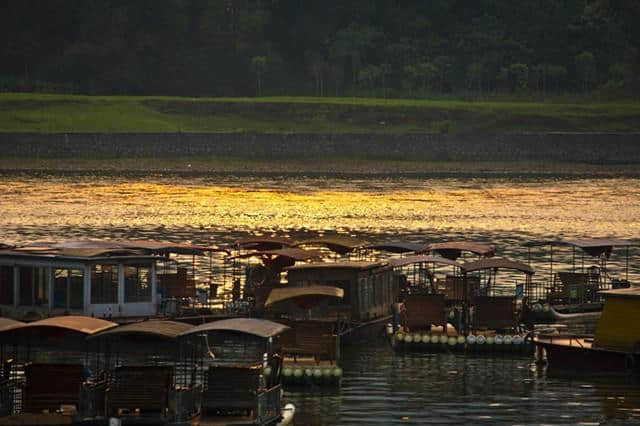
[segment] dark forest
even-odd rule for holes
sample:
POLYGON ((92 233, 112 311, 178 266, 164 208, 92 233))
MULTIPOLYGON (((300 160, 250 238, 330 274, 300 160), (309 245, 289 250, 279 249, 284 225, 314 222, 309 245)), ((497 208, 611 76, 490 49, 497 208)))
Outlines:
POLYGON ((262 96, 285 95, 397 97, 516 96, 574 95, 604 93, 614 97, 637 98, 640 93, 640 2, 636 0, 420 0, 329 0, 319 1, 297 0, 39 0, 4 1, 0 27, 0 91, 203 96, 262 96))

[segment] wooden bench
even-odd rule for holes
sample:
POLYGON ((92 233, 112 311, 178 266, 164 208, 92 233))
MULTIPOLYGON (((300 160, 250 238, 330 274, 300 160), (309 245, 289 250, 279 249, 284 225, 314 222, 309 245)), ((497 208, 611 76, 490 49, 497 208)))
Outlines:
POLYGON ((54 412, 58 410, 61 405, 73 405, 77 407, 79 402, 80 389, 84 379, 83 366, 79 364, 50 364, 32 363, 25 366, 25 387, 23 411, 27 413, 40 413, 44 411, 54 412))
POLYGON ((141 414, 163 414, 168 406, 168 397, 170 390, 173 386, 173 368, 168 366, 152 366, 138 367, 121 366, 111 371, 108 380, 108 387, 106 393, 106 403, 107 415, 118 415, 120 411, 128 411, 133 412, 137 411, 141 414))
POLYGON ((193 276, 189 275, 187 269, 179 266, 176 273, 157 273, 157 287, 164 290, 163 298, 169 298, 194 297, 196 296, 196 284, 193 276))
POLYGON ((432 324, 438 326, 446 326, 445 299, 444 295, 438 294, 431 295, 417 294, 406 295, 405 302, 405 313, 406 317, 405 324, 408 329, 412 331, 423 330, 428 330, 432 324))
POLYGON ((476 296, 473 301, 474 303, 474 310, 473 321, 474 329, 493 329, 497 330, 514 329, 517 325, 517 321, 515 309, 515 297, 509 296, 476 296))
POLYGON ((599 282, 600 278, 599 274, 594 274, 571 272, 556 272, 554 281, 551 292, 549 296, 551 300, 567 302, 584 302, 593 299, 599 289, 599 282))
MULTIPOLYGON (((464 277, 460 276, 447 276, 445 279, 445 284, 444 293, 447 301, 457 302, 461 302, 465 301, 464 292, 464 277)), ((475 295, 478 295, 480 287, 480 278, 476 276, 467 276, 467 296, 466 301, 470 302, 475 295)))
POLYGON ((291 328, 285 335, 281 341, 284 355, 294 355, 292 356, 305 355, 312 356, 317 360, 336 360, 337 356, 337 337, 334 333, 332 322, 310 321, 288 322, 288 324, 291 328))
POLYGON ((245 368, 218 366, 210 366, 207 372, 206 379, 206 385, 202 399, 202 407, 206 409, 231 410, 240 409, 255 409, 257 402, 257 393, 260 384, 259 377, 262 369, 254 368, 245 368))

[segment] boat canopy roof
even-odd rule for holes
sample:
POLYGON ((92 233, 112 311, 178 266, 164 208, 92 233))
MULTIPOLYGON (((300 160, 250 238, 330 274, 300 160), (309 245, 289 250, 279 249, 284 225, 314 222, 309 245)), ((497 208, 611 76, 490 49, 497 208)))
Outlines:
POLYGON ((266 307, 276 303, 297 298, 306 297, 325 297, 342 299, 344 296, 344 289, 332 286, 316 285, 312 285, 313 286, 298 287, 276 288, 271 290, 264 305, 266 307))
POLYGON ((409 242, 397 241, 388 241, 386 242, 382 242, 370 244, 364 247, 366 248, 394 253, 404 253, 424 251, 426 246, 423 244, 409 242))
POLYGON ((128 241, 117 241, 125 247, 137 248, 150 251, 154 253, 165 254, 173 253, 177 254, 198 255, 202 255, 207 252, 220 252, 230 254, 229 250, 223 248, 188 244, 170 242, 166 241, 140 240, 132 240, 128 241))
POLYGON ((636 287, 629 288, 617 289, 601 291, 599 292, 606 298, 612 297, 621 298, 640 299, 640 288, 636 287))
POLYGON ((398 267, 422 263, 434 263, 438 264, 449 265, 462 268, 462 264, 453 260, 445 258, 440 256, 418 255, 395 259, 391 259, 387 260, 388 264, 394 267, 398 267))
POLYGON ((20 326, 25 324, 26 323, 8 318, 2 317, 0 319, 0 333, 20 326))
POLYGON ((235 244, 240 248, 258 250, 270 250, 279 249, 287 247, 293 247, 296 243, 293 239, 274 237, 266 237, 250 237, 237 240, 235 244))
POLYGON ((206 252, 222 251, 226 252, 226 250, 213 247, 207 247, 159 241, 144 241, 140 240, 124 241, 94 240, 67 240, 54 243, 50 241, 31 243, 8 249, 0 250, 0 255, 11 256, 32 256, 52 258, 87 259, 125 257, 152 260, 157 259, 157 255, 165 255, 170 253, 202 255, 206 252))
POLYGON ((230 331, 253 335, 264 338, 276 336, 290 328, 288 326, 267 320, 252 318, 233 318, 223 320, 215 321, 199 325, 181 333, 180 336, 191 335, 197 333, 213 331, 230 331))
POLYGON ((344 262, 317 262, 311 263, 292 266, 284 269, 288 271, 299 270, 330 269, 350 269, 363 270, 370 269, 378 267, 385 266, 385 263, 378 262, 356 261, 348 261, 344 262))
POLYGON ((422 251, 427 252, 433 251, 444 257, 455 260, 465 251, 473 253, 483 257, 493 257, 495 253, 495 248, 491 245, 483 243, 463 241, 450 241, 452 242, 431 243, 422 251))
POLYGON ((123 325, 94 334, 92 337, 97 338, 107 336, 111 337, 113 336, 134 335, 158 337, 170 339, 175 339, 181 334, 195 327, 194 325, 181 322, 165 320, 149 320, 123 325))
POLYGON ((510 269, 520 271, 530 275, 535 273, 534 269, 529 265, 502 258, 488 258, 486 259, 481 259, 476 261, 464 263, 462 266, 463 272, 472 272, 476 271, 496 268, 501 269, 510 269))
POLYGON ((306 261, 323 257, 322 253, 315 250, 306 250, 295 247, 289 247, 280 249, 256 251, 242 254, 231 258, 263 257, 264 258, 274 258, 280 256, 296 261, 306 261))
POLYGON ((331 236, 322 236, 303 240, 296 243, 295 246, 310 245, 321 245, 336 253, 343 254, 350 252, 365 245, 366 241, 355 237, 338 235, 331 236))
POLYGON ((554 240, 550 239, 544 240, 529 241, 524 243, 524 247, 553 246, 568 246, 577 247, 583 250, 591 256, 599 256, 604 253, 606 253, 608 257, 614 247, 629 247, 635 245, 632 241, 623 239, 609 238, 584 238, 586 239, 554 240))
POLYGON ((80 333, 89 336, 118 326, 117 323, 98 318, 83 316, 56 316, 33 322, 18 324, 1 331, 21 332, 35 329, 52 330, 56 329, 70 331, 80 333))

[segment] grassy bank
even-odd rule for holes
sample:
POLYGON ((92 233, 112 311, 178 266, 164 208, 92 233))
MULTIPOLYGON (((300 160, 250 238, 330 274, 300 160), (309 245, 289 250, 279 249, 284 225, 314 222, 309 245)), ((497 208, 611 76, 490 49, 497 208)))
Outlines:
POLYGON ((543 161, 477 162, 431 161, 362 160, 341 158, 320 159, 312 163, 302 160, 274 161, 260 160, 249 160, 237 158, 220 158, 186 157, 170 159, 160 158, 84 159, 40 159, 0 158, 0 172, 42 171, 40 172, 119 173, 257 173, 282 174, 295 173, 305 174, 351 174, 374 175, 419 174, 471 174, 475 175, 498 174, 515 175, 520 174, 587 175, 613 176, 617 175, 638 176, 638 169, 636 165, 603 165, 580 163, 562 163, 543 161))
POLYGON ((39 132, 46 133, 69 132, 251 132, 373 133, 441 132, 460 133, 584 132, 640 132, 640 103, 613 103, 549 102, 500 102, 390 99, 281 97, 269 98, 198 98, 111 96, 84 96, 1 93, 0 98, 0 132, 39 132))

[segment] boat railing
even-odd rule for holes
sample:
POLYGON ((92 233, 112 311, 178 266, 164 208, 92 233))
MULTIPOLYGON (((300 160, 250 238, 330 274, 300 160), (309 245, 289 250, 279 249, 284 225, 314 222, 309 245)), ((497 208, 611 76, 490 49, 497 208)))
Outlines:
POLYGON ((169 420, 176 422, 184 422, 198 415, 200 411, 202 396, 202 389, 201 385, 197 384, 195 385, 171 389, 169 395, 169 420))
POLYGON ((282 393, 281 386, 279 384, 257 394, 257 424, 269 424, 274 421, 279 419, 281 415, 281 409, 282 405, 281 398, 282 393))
POLYGON ((538 341, 542 341, 548 343, 560 343, 558 342, 566 343, 570 346, 577 346, 582 348, 589 347, 593 344, 593 335, 583 335, 568 333, 541 333, 536 335, 538 341))
POLYGON ((173 383, 173 368, 168 366, 120 366, 111 371, 108 378, 109 383, 106 392, 106 411, 108 416, 114 416, 127 411, 133 412, 138 411, 142 414, 163 414, 168 402, 168 395, 173 383))

